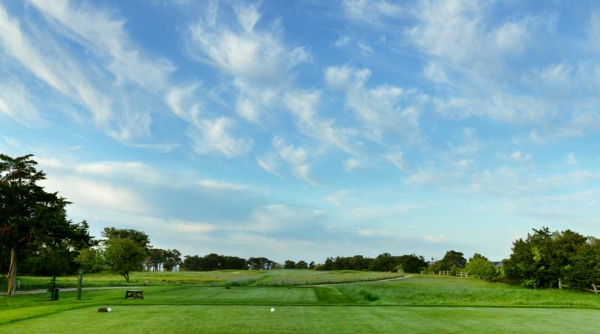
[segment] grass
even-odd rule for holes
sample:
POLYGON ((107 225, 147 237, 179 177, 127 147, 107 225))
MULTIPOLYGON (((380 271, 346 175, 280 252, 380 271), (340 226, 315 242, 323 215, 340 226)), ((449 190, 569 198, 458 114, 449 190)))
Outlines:
MULTIPOLYGON (((84 275, 84 285, 88 287, 121 286, 135 286, 143 285, 147 282, 151 285, 171 285, 175 284, 184 285, 217 286, 253 286, 257 284, 261 286, 290 286, 343 283, 380 280, 399 276, 398 274, 357 271, 349 271, 283 270, 260 271, 238 270, 221 270, 223 271, 200 272, 131 272, 130 281, 126 282, 122 276, 104 273, 84 275)), ((33 277, 21 276, 17 278, 21 281, 21 290, 39 289, 48 288, 51 277, 33 277)), ((78 276, 67 276, 65 277, 57 277, 56 283, 59 288, 76 287, 78 276)), ((0 290, 4 291, 6 287, 5 279, 0 279, 0 290)))
POLYGON ((472 278, 459 278, 443 276, 422 276, 416 275, 410 279, 378 283, 374 282, 367 285, 345 285, 337 286, 341 293, 348 296, 354 296, 355 303, 360 301, 360 291, 366 289, 379 297, 378 305, 434 306, 471 306, 475 307, 484 306, 507 307, 572 307, 600 309, 600 296, 591 293, 565 290, 559 290, 541 289, 535 290, 499 283, 491 283, 483 280, 472 278))
MULTIPOLYGON (((22 295, 12 298, 0 295, 0 333, 68 333, 75 332, 98 333, 149 333, 167 331, 178 333, 198 332, 209 333, 299 333, 338 333, 397 332, 428 333, 436 331, 445 333, 462 332, 502 333, 507 332, 563 332, 594 333, 600 307, 600 297, 594 294, 561 290, 532 290, 474 279, 417 275, 407 279, 392 281, 304 287, 252 286, 226 288, 197 285, 152 285, 144 288, 145 300, 124 300, 124 290, 86 290, 81 301, 75 300, 75 292, 61 292, 59 301, 46 301, 44 294, 22 295), (112 307, 112 313, 97 313, 98 307, 112 307), (277 309, 274 314, 269 311, 272 306, 277 309)), ((286 272, 288 280, 314 274, 300 271, 286 272)), ((213 272, 218 277, 233 273, 213 272)), ((259 275, 266 280, 277 276, 259 275)))

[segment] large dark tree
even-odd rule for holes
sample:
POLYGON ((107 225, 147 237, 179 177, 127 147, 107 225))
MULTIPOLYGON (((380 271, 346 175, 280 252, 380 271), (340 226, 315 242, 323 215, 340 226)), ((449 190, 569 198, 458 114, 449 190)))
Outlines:
POLYGON ((49 193, 37 183, 45 179, 46 174, 36 168, 37 163, 32 159, 32 155, 13 158, 0 153, 0 240, 3 250, 10 252, 10 261, 8 273, 8 295, 14 295, 16 290, 17 263, 28 254, 32 256, 46 256, 52 258, 59 257, 64 255, 65 246, 76 247, 91 242, 86 223, 74 224, 66 218, 66 206, 70 203, 56 193, 49 193))
POLYGON ((410 255, 403 255, 398 258, 398 264, 403 268, 404 272, 413 273, 419 273, 427 268, 428 264, 425 260, 423 256, 417 256, 415 253, 410 255))

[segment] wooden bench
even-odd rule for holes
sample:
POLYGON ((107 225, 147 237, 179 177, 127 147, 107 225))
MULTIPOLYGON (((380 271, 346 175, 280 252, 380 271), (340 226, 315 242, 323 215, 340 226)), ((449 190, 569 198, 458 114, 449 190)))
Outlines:
POLYGON ((142 290, 127 290, 126 292, 125 299, 132 298, 134 299, 139 298, 144 299, 143 292, 142 290))

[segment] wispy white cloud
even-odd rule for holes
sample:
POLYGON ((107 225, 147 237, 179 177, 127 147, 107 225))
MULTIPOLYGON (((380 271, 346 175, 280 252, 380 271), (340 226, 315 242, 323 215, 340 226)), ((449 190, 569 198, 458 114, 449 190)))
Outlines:
POLYGON ((346 106, 355 112, 356 117, 364 127, 365 133, 369 133, 369 139, 382 142, 385 134, 398 137, 402 140, 415 143, 421 140, 419 121, 421 113, 421 106, 428 100, 426 96, 413 91, 405 91, 400 87, 389 85, 382 85, 372 88, 365 87, 372 72, 368 69, 355 69, 344 66, 327 68, 324 74, 326 83, 331 87, 337 89, 347 89, 346 106))
POLYGON ((321 94, 320 92, 301 92, 297 91, 295 92, 286 94, 284 102, 286 106, 296 117, 298 121, 298 128, 307 135, 317 139, 324 144, 328 146, 334 146, 348 153, 352 153, 356 154, 357 151, 352 139, 359 134, 354 128, 342 128, 336 127, 334 119, 325 119, 318 116, 318 111, 321 94))
POLYGON ((106 210, 113 212, 148 213, 152 213, 153 211, 150 205, 130 187, 109 182, 105 182, 86 177, 76 175, 55 174, 40 183, 49 190, 58 192, 70 201, 76 204, 79 210, 89 210, 95 212, 106 210))
POLYGON ((281 176, 278 171, 278 164, 276 160, 277 159, 275 155, 273 154, 268 153, 262 157, 257 157, 256 160, 259 167, 271 174, 277 176, 277 177, 281 177, 281 176))
POLYGON ((441 234, 437 235, 432 234, 428 234, 426 235, 422 235, 422 240, 426 242, 433 243, 442 243, 446 241, 446 239, 445 235, 441 234))
POLYGON ((23 84, 15 80, 7 80, 9 84, 0 84, 0 112, 3 113, 11 119, 19 123, 29 126, 38 126, 44 123, 41 115, 38 112, 36 106, 31 102, 36 100, 34 98, 23 84))
POLYGON ((235 14, 240 25, 237 27, 229 25, 218 19, 218 12, 214 22, 205 17, 189 27, 190 38, 187 42, 188 52, 197 59, 214 66, 226 72, 239 79, 256 80, 282 78, 288 70, 300 63, 310 60, 310 54, 302 47, 290 49, 285 47, 282 37, 282 29, 275 23, 270 30, 258 31, 254 26, 260 18, 257 7, 253 5, 249 6, 234 6, 235 14))
MULTIPOLYGON (((132 103, 137 93, 121 91, 109 79, 108 72, 115 77, 118 83, 120 75, 133 82, 136 87, 142 85, 142 90, 147 90, 151 84, 146 85, 144 80, 152 77, 160 67, 158 63, 146 61, 139 55, 139 49, 124 50, 122 40, 127 36, 122 28, 122 23, 111 19, 104 13, 99 14, 91 7, 81 7, 75 11, 67 1, 60 1, 52 5, 44 2, 32 2, 35 8, 39 10, 53 22, 58 23, 51 30, 43 29, 28 21, 23 25, 16 19, 10 17, 4 7, 0 6, 0 44, 5 52, 36 78, 66 98, 68 102, 76 104, 89 114, 92 122, 110 136, 124 142, 148 136, 151 119, 149 110, 145 104, 132 103), (83 48, 89 48, 101 53, 94 55, 99 64, 92 64, 70 52, 64 44, 63 37, 69 38, 83 48), (110 50, 108 54, 102 53, 105 49, 110 50), (134 74, 128 71, 140 72, 134 74)), ((82 118, 83 113, 75 111, 73 118, 87 122, 87 118, 82 118)), ((34 115, 30 112, 24 115, 34 115)), ((22 109, 28 110, 21 105, 22 109)))
POLYGON ((231 158, 249 153, 254 145, 254 141, 249 138, 235 136, 234 131, 238 123, 236 119, 223 116, 214 118, 207 115, 203 112, 203 103, 196 96, 200 84, 196 82, 182 87, 173 87, 169 89, 166 95, 166 101, 173 113, 190 124, 187 134, 191 141, 194 149, 198 154, 205 154, 216 153, 231 158))
POLYGON ((285 44, 283 30, 279 21, 272 22, 267 28, 257 28, 262 18, 258 4, 236 4, 231 7, 236 18, 235 23, 226 20, 224 15, 230 7, 211 2, 211 9, 195 23, 189 26, 189 34, 185 42, 187 52, 193 59, 213 67, 228 75, 229 84, 237 91, 235 110, 239 116, 253 123, 262 124, 262 116, 277 103, 277 98, 284 94, 293 81, 293 76, 288 72, 298 65, 312 60, 311 52, 303 47, 291 47, 285 44))
POLYGON ((567 164, 573 165, 577 165, 578 163, 578 161, 576 157, 575 156, 574 152, 569 152, 565 157, 567 164))
POLYGON ((334 43, 334 45, 337 47, 341 47, 347 45, 351 42, 351 38, 350 37, 346 35, 341 35, 334 43))
POLYGON ((377 27, 380 27, 384 25, 385 19, 401 16, 404 12, 404 10, 394 2, 382 0, 371 1, 365 0, 345 0, 342 2, 342 6, 345 16, 353 20, 377 27))
POLYGON ((383 157, 399 169, 397 170, 403 171, 405 168, 405 162, 403 158, 403 152, 396 152, 392 153, 388 153, 383 157))
POLYGON ((212 189, 216 190, 233 191, 245 191, 250 189, 248 186, 244 185, 225 182, 218 181, 210 179, 202 179, 199 181, 199 185, 204 188, 212 189))
POLYGON ((125 20, 113 18, 108 12, 96 7, 87 7, 79 3, 74 4, 66 0, 61 0, 50 3, 42 0, 30 0, 31 4, 45 15, 59 23, 68 30, 61 30, 68 38, 90 47, 88 48, 105 57, 109 61, 106 67, 114 75, 116 82, 131 81, 150 91, 160 90, 165 87, 168 75, 175 69, 171 62, 165 59, 153 60, 143 54, 139 48, 130 39, 124 28, 125 20))
POLYGON ((18 147, 20 144, 18 140, 14 138, 10 137, 4 136, 4 141, 8 144, 12 146, 14 146, 18 147))
POLYGON ((512 153, 507 157, 513 161, 518 162, 528 162, 532 160, 532 155, 528 153, 524 153, 520 151, 516 151, 512 153))
POLYGON ((307 149, 300 147, 296 148, 294 145, 289 143, 284 138, 275 137, 273 140, 273 146, 283 160, 291 165, 294 176, 316 186, 317 182, 312 179, 310 175, 311 164, 307 161, 309 160, 307 149))
POLYGON ((237 122, 234 119, 226 117, 220 117, 215 119, 209 119, 199 120, 197 125, 198 129, 189 131, 188 135, 194 144, 194 148, 198 154, 202 154, 217 153, 223 155, 228 158, 233 158, 237 156, 248 154, 254 145, 254 140, 247 138, 235 138, 232 134, 237 122))
POLYGON ((345 197, 352 193, 352 191, 346 190, 340 190, 326 197, 326 200, 331 203, 337 206, 343 206, 343 203, 345 199, 345 197))
POLYGON ((397 222, 407 215, 414 212, 423 210, 432 206, 431 202, 421 204, 396 204, 388 206, 359 206, 349 210, 346 214, 347 217, 355 221, 366 222, 375 222, 379 223, 386 222, 397 222))
POLYGON ((343 161, 343 165, 346 171, 351 172, 359 168, 364 165, 364 162, 362 160, 353 158, 346 159, 348 160, 343 161))

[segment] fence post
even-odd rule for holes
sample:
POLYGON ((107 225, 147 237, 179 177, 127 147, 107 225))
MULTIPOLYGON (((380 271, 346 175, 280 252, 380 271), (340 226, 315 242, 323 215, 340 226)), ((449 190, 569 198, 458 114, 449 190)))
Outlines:
POLYGON ((79 273, 77 291, 77 296, 76 298, 77 300, 81 300, 82 289, 83 279, 83 270, 80 270, 79 273))

